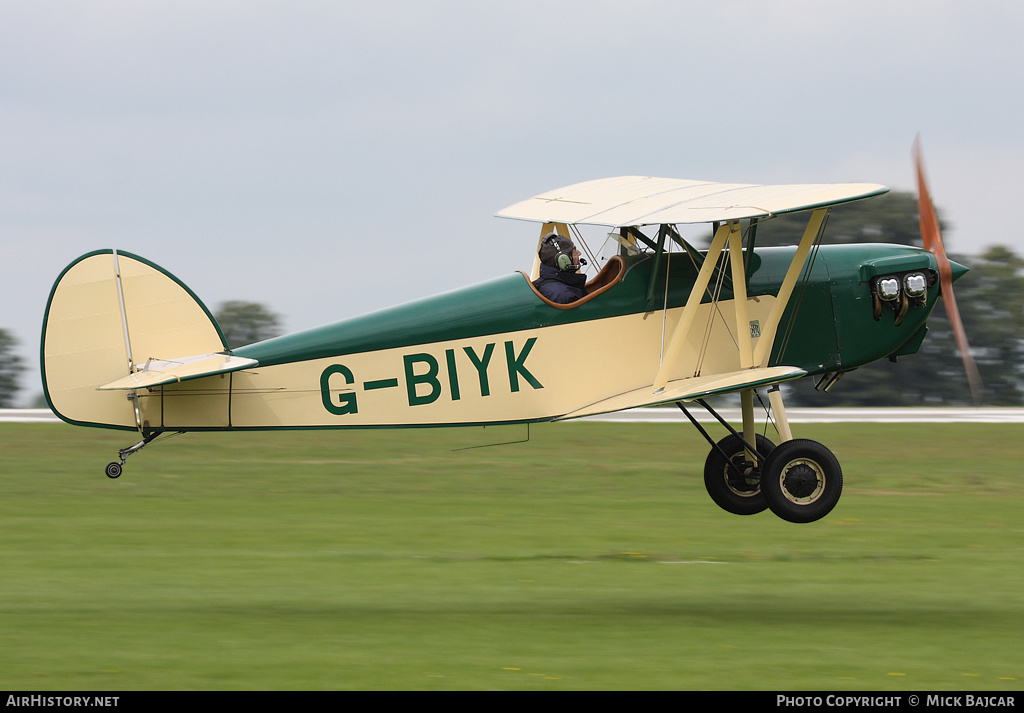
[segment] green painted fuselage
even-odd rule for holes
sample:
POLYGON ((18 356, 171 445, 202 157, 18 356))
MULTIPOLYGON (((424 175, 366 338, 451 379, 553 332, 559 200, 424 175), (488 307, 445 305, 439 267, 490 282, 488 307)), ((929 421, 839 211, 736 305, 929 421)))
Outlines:
MULTIPOLYGON (((256 359, 263 366, 549 327, 682 307, 689 296, 698 270, 687 254, 677 253, 661 261, 652 279, 656 261, 652 255, 629 256, 623 280, 603 294, 572 309, 555 309, 539 299, 521 272, 344 321, 235 349, 235 355, 256 359)), ((794 365, 812 374, 850 370, 879 359, 916 352, 927 330, 926 322, 939 297, 935 259, 928 251, 890 243, 822 246, 809 263, 782 320, 768 365, 794 365), (900 275, 922 270, 930 277, 926 304, 911 307, 898 325, 895 310, 886 306, 876 320, 871 289, 872 278, 884 275, 900 275)), ((748 299, 776 295, 796 250, 792 247, 758 248, 748 266, 748 299)), ((722 301, 733 299, 732 291, 726 279, 717 296, 722 301)), ((580 350, 601 349, 601 344, 579 344, 580 350)), ((954 263, 956 278, 967 270, 954 263)))

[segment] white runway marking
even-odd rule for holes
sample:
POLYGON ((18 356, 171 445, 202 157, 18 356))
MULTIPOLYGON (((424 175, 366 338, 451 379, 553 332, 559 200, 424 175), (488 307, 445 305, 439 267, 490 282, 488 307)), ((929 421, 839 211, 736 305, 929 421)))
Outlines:
POLYGON ((29 423, 40 422, 60 422, 60 419, 55 416, 49 409, 0 409, 0 423, 7 422, 29 423))
MULTIPOLYGON (((1024 408, 1007 407, 991 408, 956 407, 923 407, 919 408, 875 407, 854 408, 791 408, 786 410, 790 423, 840 423, 863 422, 888 423, 1024 423, 1024 408)), ((640 408, 614 413, 588 417, 578 420, 627 423, 632 422, 675 422, 688 423, 686 417, 676 408, 640 408)), ((0 409, 0 422, 39 423, 59 423, 59 419, 48 409, 0 409)), ((742 421, 739 408, 719 408, 720 415, 732 424, 742 421)), ((698 405, 693 404, 689 411, 701 422, 714 422, 714 418, 698 405)), ((759 409, 755 414, 759 422, 763 420, 763 411, 759 409)))
MULTIPOLYGON (((890 423, 960 423, 967 422, 990 423, 1024 423, 1024 408, 923 407, 919 408, 875 407, 853 408, 787 408, 786 412, 790 423, 838 423, 861 422, 890 423)), ((689 422, 678 408, 641 408, 621 412, 591 417, 582 420, 597 420, 611 422, 689 422)), ((697 403, 687 407, 700 422, 715 422, 714 418, 697 403)), ((729 422, 736 423, 742 420, 739 407, 718 409, 719 414, 729 422)), ((759 422, 763 420, 764 410, 756 409, 755 416, 759 422)))

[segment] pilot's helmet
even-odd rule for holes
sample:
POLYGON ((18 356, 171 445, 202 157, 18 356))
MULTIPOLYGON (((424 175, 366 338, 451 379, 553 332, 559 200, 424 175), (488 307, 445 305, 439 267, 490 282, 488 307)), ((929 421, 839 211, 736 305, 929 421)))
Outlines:
POLYGON ((576 249, 574 242, 553 232, 544 237, 539 252, 539 256, 542 263, 560 270, 574 270, 579 269, 572 257, 576 249))

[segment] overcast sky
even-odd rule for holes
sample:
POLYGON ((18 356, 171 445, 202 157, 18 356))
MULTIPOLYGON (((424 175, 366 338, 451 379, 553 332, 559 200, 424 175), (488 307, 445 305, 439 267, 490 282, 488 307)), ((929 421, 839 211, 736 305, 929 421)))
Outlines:
POLYGON ((1000 242, 1024 254, 1024 237, 1014 226, 1024 145, 1024 2, 870 0, 849 3, 550 0, 481 1, 108 1, 0 0, 0 327, 13 331, 30 366, 21 400, 37 394, 40 321, 53 280, 76 256, 98 248, 126 249, 158 263, 189 285, 212 309, 228 298, 263 302, 284 316, 288 330, 306 328, 530 267, 536 226, 492 217, 497 210, 544 190, 594 178, 630 174, 749 183, 878 182, 899 190, 914 189, 910 151, 915 135, 921 135, 934 200, 951 226, 945 237, 950 252, 973 253, 1000 242))

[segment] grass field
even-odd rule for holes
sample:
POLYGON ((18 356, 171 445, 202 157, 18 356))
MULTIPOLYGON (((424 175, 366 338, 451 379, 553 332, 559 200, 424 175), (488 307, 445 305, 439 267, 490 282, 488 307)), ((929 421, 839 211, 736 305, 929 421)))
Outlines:
POLYGON ((458 447, 525 436, 525 429, 193 434, 158 442, 130 459, 120 480, 107 480, 102 468, 133 434, 56 425, 0 425, 3 488, 0 509, 0 690, 366 689, 1020 690, 1024 679, 1024 447, 1018 425, 799 425, 796 435, 823 441, 839 455, 847 484, 834 513, 818 523, 793 526, 767 513, 743 518, 720 511, 703 491, 702 470, 708 446, 686 425, 572 423, 532 427, 529 443, 456 451, 458 447))

